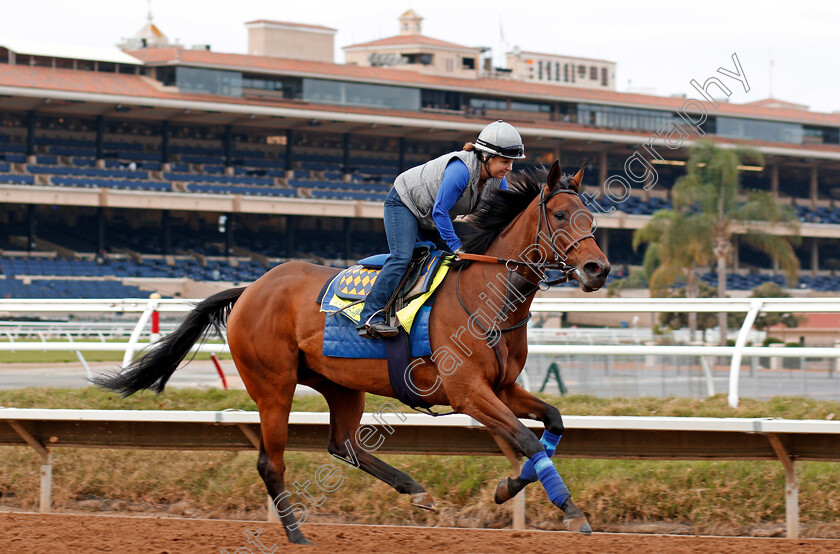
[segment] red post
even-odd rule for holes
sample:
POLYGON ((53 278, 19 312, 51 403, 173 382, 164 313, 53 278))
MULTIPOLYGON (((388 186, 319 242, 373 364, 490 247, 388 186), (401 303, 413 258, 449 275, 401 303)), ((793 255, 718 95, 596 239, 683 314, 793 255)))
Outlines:
POLYGON ((226 378, 221 367, 219 360, 215 353, 211 353, 211 358, 214 364, 221 379, 224 390, 228 390, 228 386, 226 380, 226 378))
MULTIPOLYGON (((154 343, 158 341, 160 337, 159 326, 159 312, 156 310, 154 310, 151 315, 151 325, 150 342, 154 343)), ((157 293, 152 293, 149 298, 153 300, 158 300, 162 297, 157 293)))

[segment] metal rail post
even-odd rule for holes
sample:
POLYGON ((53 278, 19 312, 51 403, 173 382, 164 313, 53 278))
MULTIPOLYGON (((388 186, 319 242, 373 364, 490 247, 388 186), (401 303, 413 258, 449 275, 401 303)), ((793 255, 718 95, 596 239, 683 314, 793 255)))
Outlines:
POLYGON ((730 368, 729 391, 728 403, 733 408, 737 408, 739 401, 739 378, 742 355, 748 334, 754 323, 756 318, 762 307, 763 303, 760 299, 750 302, 750 308, 746 316, 738 335, 734 349, 730 368))
MULTIPOLYGON (((80 362, 83 366, 85 370, 88 379, 92 379, 93 377, 91 370, 88 364, 81 351, 77 350, 76 349, 75 353, 80 362)), ((65 332, 69 342, 75 342, 72 337, 71 332, 65 332)))
POLYGON ((773 433, 767 433, 766 435, 774 451, 784 466, 786 479, 785 488, 785 498, 786 530, 788 539, 794 539, 799 538, 799 515, 798 492, 798 482, 793 460, 788 453, 777 434, 773 433))
POLYGON ((40 494, 39 509, 40 513, 50 513, 51 509, 51 496, 52 470, 51 455, 50 451, 39 442, 19 423, 14 421, 8 421, 9 425, 32 447, 37 451, 41 459, 40 482, 40 494))
POLYGON ((159 301, 158 299, 151 298, 146 308, 142 313, 129 339, 129 342, 126 348, 122 364, 125 368, 131 361, 133 357, 136 345, 142 332, 152 313, 157 309, 159 301))

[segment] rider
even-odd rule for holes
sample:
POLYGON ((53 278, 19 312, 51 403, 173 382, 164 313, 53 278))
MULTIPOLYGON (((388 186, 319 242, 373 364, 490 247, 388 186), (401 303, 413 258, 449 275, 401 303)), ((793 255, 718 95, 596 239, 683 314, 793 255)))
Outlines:
POLYGON ((452 218, 473 212, 482 196, 490 199, 497 189, 507 190, 506 175, 512 170, 513 160, 524 158, 524 146, 520 135, 512 125, 500 120, 486 125, 474 143, 467 142, 461 151, 451 152, 400 174, 385 201, 384 222, 390 253, 365 302, 357 330, 361 336, 368 338, 390 337, 398 334, 398 329, 388 323, 382 310, 395 291, 409 264, 417 238, 435 230, 451 251, 457 254, 463 252, 461 242, 453 229, 452 218))

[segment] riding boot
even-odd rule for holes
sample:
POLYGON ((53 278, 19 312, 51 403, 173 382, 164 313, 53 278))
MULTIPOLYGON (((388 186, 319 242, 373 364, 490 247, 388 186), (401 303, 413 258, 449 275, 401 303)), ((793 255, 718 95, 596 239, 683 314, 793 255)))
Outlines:
POLYGON ((360 324, 356 328, 360 336, 364 338, 379 339, 396 336, 399 332, 398 327, 389 325, 381 316, 374 320, 372 319, 360 324))

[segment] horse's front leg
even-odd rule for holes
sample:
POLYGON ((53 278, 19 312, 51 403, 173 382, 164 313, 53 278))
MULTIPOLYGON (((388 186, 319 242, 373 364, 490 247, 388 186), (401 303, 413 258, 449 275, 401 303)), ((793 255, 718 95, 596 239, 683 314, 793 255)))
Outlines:
POLYGON ((509 407, 488 386, 475 387, 465 396, 450 394, 450 403, 457 411, 471 416, 487 427, 493 433, 511 444, 514 451, 524 454, 535 473, 536 477, 543 485, 551 502, 565 513, 564 523, 567 529, 590 535, 591 529, 584 515, 571 500, 571 494, 547 454, 545 447, 528 428, 523 425, 509 407))
MULTIPOLYGON (((498 396, 518 418, 525 418, 540 421, 544 424, 545 429, 540 440, 544 448, 547 457, 551 459, 564 432, 564 426, 560 412, 557 408, 536 397, 518 384, 514 383, 499 391, 498 396)), ((500 481, 495 491, 494 500, 497 504, 501 504, 514 497, 529 484, 539 480, 538 474, 532 461, 528 459, 523 465, 519 475, 515 477, 506 477, 500 481)), ((565 523, 570 530, 579 531, 584 524, 588 528, 584 515, 569 497, 562 508, 566 514, 565 523)))

